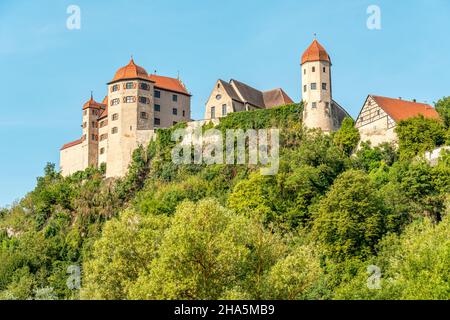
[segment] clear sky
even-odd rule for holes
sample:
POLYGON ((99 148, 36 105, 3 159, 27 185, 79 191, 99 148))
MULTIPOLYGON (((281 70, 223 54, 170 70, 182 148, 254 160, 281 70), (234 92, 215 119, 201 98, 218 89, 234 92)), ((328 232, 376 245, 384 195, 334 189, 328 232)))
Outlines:
POLYGON ((20 1, 0 0, 0 145, 0 206, 8 205, 32 189, 46 162, 59 163, 59 149, 62 144, 77 139, 81 134, 81 108, 93 89, 95 99, 100 100, 106 95, 106 85, 118 68, 128 63, 131 56, 150 73, 156 70, 158 74, 176 77, 178 72, 192 94, 192 115, 194 119, 202 119, 206 100, 216 80, 235 78, 262 90, 282 87, 296 102, 301 99, 299 62, 302 52, 308 47, 315 33, 330 55, 333 63, 333 97, 355 118, 368 93, 431 102, 450 94, 450 0, 410 0, 384 1, 368 0, 323 1, 243 0, 219 1, 193 0, 177 1, 173 0, 67 1, 60 0, 20 1), (67 8, 72 3, 81 8, 81 30, 70 30, 66 28, 67 8), (381 10, 381 30, 369 30, 366 25, 368 5, 378 5, 381 10))

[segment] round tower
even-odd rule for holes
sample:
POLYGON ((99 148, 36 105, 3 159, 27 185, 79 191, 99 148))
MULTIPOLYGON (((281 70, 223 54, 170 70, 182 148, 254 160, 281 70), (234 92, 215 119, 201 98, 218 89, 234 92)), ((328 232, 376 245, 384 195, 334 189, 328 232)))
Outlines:
POLYGON ((304 103, 303 120, 304 126, 308 128, 319 128, 326 132, 331 132, 333 129, 333 123, 331 113, 332 95, 331 72, 331 60, 325 49, 315 39, 302 56, 301 64, 302 80, 302 99, 304 103))

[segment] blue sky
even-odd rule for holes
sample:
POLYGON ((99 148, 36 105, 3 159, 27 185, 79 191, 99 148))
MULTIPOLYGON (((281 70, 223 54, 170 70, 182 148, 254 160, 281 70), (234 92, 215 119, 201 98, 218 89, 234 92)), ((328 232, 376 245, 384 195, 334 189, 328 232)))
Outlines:
POLYGON ((96 100, 101 100, 106 93, 106 84, 118 68, 128 63, 130 55, 149 72, 176 77, 178 72, 192 94, 192 115, 194 119, 202 118, 204 106, 215 80, 235 78, 262 90, 281 87, 296 101, 301 100, 299 61, 302 53, 312 41, 314 32, 330 54, 333 64, 333 97, 355 117, 368 93, 431 102, 450 94, 449 76, 450 70, 450 0, 413 0, 381 1, 371 0, 313 1, 253 0, 209 1, 203 0, 177 1, 173 0, 67 1, 56 0, 26 1, 0 0, 0 6, 0 112, 0 141, 2 153, 0 157, 0 206, 8 205, 32 190, 47 161, 59 164, 59 146, 80 137, 81 107, 93 89, 96 100), (81 30, 66 29, 67 7, 73 3, 81 8, 81 30), (381 30, 370 30, 366 27, 367 7, 373 4, 381 8, 381 30))

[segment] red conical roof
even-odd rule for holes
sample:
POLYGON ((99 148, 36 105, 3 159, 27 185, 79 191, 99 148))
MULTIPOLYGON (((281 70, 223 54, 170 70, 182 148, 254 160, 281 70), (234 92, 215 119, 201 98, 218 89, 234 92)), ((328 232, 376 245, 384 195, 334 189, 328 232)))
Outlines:
POLYGON ((118 70, 113 78, 110 83, 122 80, 129 79, 136 79, 136 78, 148 80, 148 74, 145 69, 135 64, 133 59, 131 59, 128 65, 125 66, 119 69, 118 70))
POLYGON ((87 101, 83 106, 83 110, 84 110, 88 108, 101 108, 105 105, 103 104, 98 102, 93 99, 93 95, 91 94, 90 100, 87 101))
POLYGON ((302 57, 301 65, 307 62, 320 61, 326 61, 330 63, 331 63, 331 61, 330 57, 324 48, 316 39, 312 43, 304 53, 302 57))

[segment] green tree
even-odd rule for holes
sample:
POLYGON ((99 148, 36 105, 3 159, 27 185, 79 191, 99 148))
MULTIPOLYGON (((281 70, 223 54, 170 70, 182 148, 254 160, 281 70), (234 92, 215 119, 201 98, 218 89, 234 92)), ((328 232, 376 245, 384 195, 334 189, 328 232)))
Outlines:
POLYGON ((368 256, 375 252, 375 246, 379 240, 388 229, 385 223, 385 218, 388 213, 381 199, 377 195, 376 189, 367 175, 361 171, 349 170, 342 174, 335 182, 323 200, 319 203, 317 211, 314 216, 313 227, 313 235, 322 245, 325 253, 339 261, 344 260, 348 257, 355 256, 368 256))
POLYGON ((127 297, 129 288, 138 277, 141 272, 147 269, 150 263, 155 257, 165 229, 169 221, 167 217, 161 216, 156 217, 154 216, 142 217, 131 211, 127 211, 122 213, 119 219, 114 219, 105 224, 101 238, 95 243, 92 254, 92 258, 84 263, 83 268, 84 275, 83 282, 83 287, 81 291, 81 298, 86 299, 124 299, 127 297))
POLYGON ((441 122, 434 119, 424 118, 421 114, 420 116, 400 121, 396 127, 395 130, 398 136, 399 142, 399 153, 401 159, 410 159, 419 154, 432 150, 437 146, 442 145, 446 139, 446 132, 441 122))
POLYGON ((435 106, 436 110, 440 115, 444 123, 447 128, 450 128, 450 96, 448 97, 444 97, 436 102, 435 101, 435 106))
POLYGON ((334 143, 342 149, 346 154, 350 155, 355 149, 360 139, 360 135, 359 130, 355 127, 355 123, 353 119, 347 116, 343 121, 341 127, 334 135, 333 139, 334 143))

